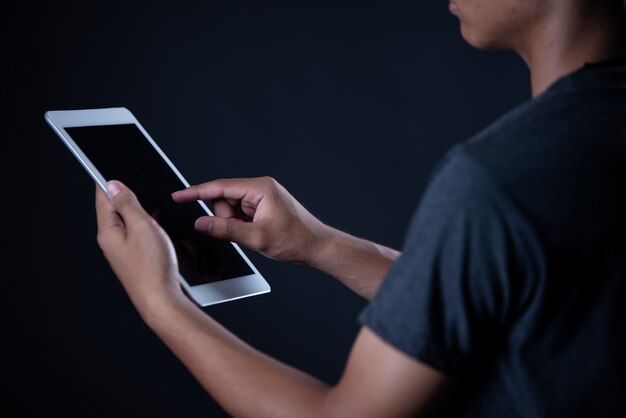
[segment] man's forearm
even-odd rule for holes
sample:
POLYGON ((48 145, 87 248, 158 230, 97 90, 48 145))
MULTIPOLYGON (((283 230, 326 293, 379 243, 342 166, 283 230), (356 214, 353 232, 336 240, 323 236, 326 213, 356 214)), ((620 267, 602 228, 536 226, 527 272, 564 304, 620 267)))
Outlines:
POLYGON ((157 306, 147 307, 139 311, 145 321, 192 373, 210 395, 216 399, 228 413, 236 417, 314 417, 323 416, 327 396, 331 388, 324 383, 306 374, 273 359, 254 349, 229 332, 195 306, 181 294, 165 302, 160 301, 157 306))
POLYGON ((400 252, 392 249, 348 234, 327 226, 327 231, 316 253, 312 257, 310 266, 333 276, 356 293, 369 300, 373 298, 392 264, 399 257, 400 252))

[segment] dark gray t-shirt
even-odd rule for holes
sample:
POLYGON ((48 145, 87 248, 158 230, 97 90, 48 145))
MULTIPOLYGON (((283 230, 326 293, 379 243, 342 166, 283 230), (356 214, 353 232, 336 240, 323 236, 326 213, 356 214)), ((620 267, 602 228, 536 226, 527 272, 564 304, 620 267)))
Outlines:
POLYGON ((361 323, 400 350, 458 380, 457 391, 445 402, 446 416, 479 417, 626 417, 626 214, 626 61, 619 60, 598 65, 589 65, 557 81, 545 93, 515 109, 470 140, 453 148, 437 167, 413 219, 401 258, 394 264, 376 297, 360 316, 361 323))

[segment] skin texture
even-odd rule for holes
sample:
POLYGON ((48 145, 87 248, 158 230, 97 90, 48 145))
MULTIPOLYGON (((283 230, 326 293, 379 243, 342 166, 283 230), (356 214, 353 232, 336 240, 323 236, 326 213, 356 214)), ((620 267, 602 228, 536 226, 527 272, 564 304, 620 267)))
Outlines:
MULTIPOLYGON (((208 392, 234 417, 395 417, 414 416, 416 410, 426 414, 445 385, 446 379, 441 373, 407 356, 385 342, 366 328, 359 333, 343 376, 338 384, 332 387, 308 375, 279 362, 255 350, 234 336, 209 317, 183 294, 177 279, 178 266, 173 247, 163 230, 143 209, 132 192, 118 181, 112 181, 107 186, 111 203, 100 189, 96 187, 96 203, 98 227, 98 242, 111 266, 143 319, 185 365, 208 392)), ((281 188, 270 187, 267 195, 261 190, 259 203, 281 188)), ((253 218, 257 211, 249 211, 253 218)))
MULTIPOLYGON (((98 244, 143 319, 184 364, 209 393, 234 417, 387 417, 423 416, 431 412, 450 382, 443 374, 395 349, 366 328, 362 329, 354 344, 342 378, 335 386, 331 386, 256 351, 223 328, 186 298, 177 281, 178 266, 172 244, 163 230, 143 209, 131 191, 114 180, 106 185, 112 202, 96 187, 96 205, 98 224, 98 244)), ((182 204, 198 199, 214 201, 215 217, 200 217, 195 224, 197 231, 233 241, 278 260, 300 263, 331 274, 355 292, 368 299, 374 296, 390 266, 399 255, 397 251, 354 237, 323 224, 298 203, 283 187, 271 178, 219 180, 197 185, 173 195, 173 199, 182 204)), ((530 67, 533 96, 540 95, 552 82, 588 63, 625 55, 624 6, 621 0, 454 0, 463 38, 476 47, 515 50, 530 67)))
POLYGON ((626 55, 626 36, 624 2, 619 0, 452 0, 457 9, 462 35, 467 42, 480 49, 498 49, 515 51, 523 58, 530 70, 533 97, 540 95, 557 79, 580 68, 586 63, 591 63, 626 55))
POLYGON ((399 252, 377 244, 351 236, 323 224, 298 203, 280 184, 270 177, 254 179, 225 179, 204 183, 173 194, 173 199, 181 204, 198 200, 212 200, 216 217, 205 216, 198 219, 195 225, 197 230, 217 238, 233 241, 274 259, 302 264, 322 271, 335 277, 356 293, 369 300, 373 297, 393 261, 399 256, 399 252), (253 222, 244 222, 245 217, 253 222))

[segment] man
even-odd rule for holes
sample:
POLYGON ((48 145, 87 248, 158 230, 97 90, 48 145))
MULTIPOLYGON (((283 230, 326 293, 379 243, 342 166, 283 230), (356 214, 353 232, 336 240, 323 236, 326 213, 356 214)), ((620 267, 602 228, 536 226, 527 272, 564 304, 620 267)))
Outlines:
POLYGON ((459 17, 463 38, 476 47, 514 50, 522 56, 531 71, 533 99, 508 114, 469 141, 451 150, 438 167, 414 217, 402 254, 324 226, 271 178, 220 180, 194 186, 173 195, 175 201, 213 200, 216 216, 197 219, 196 229, 212 236, 232 240, 275 259, 302 263, 329 273, 372 302, 360 317, 362 326, 340 382, 332 387, 266 356, 237 339, 189 301, 178 286, 176 257, 168 237, 123 184, 112 180, 107 186, 113 205, 97 189, 98 243, 143 319, 176 354, 209 393, 234 417, 405 417, 433 413, 448 416, 513 417, 626 416, 626 405, 621 399, 626 390, 626 150, 626 59, 625 12, 622 0, 454 0, 449 9, 459 17))

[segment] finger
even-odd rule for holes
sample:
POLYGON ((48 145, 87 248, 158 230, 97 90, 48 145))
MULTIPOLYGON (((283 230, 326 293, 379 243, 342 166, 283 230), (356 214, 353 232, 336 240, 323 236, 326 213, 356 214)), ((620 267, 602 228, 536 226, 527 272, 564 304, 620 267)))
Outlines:
POLYGON ((129 188, 119 181, 115 180, 107 182, 106 187, 108 192, 111 197, 114 209, 120 216, 127 227, 132 224, 151 218, 150 217, 141 206, 133 192, 129 188))
POLYGON ((186 189, 175 192, 171 195, 176 202, 189 202, 195 200, 203 200, 228 199, 241 200, 250 193, 258 191, 260 186, 258 179, 221 179, 197 185, 193 185, 186 189))
POLYGON ((262 239, 263 235, 262 226, 257 223, 246 222, 238 219, 229 219, 205 216, 197 219, 194 225, 197 231, 216 238, 235 242, 253 250, 261 250, 264 244, 262 239))
POLYGON ((235 207, 230 203, 222 199, 218 199, 213 201, 214 214, 219 217, 226 218, 232 218, 238 216, 235 207))
POLYGON ((110 235, 114 236, 117 235, 123 236, 125 232, 124 224, 111 203, 107 198, 105 194, 97 184, 96 186, 96 213, 98 229, 98 234, 110 235))
POLYGON ((237 207, 239 206, 241 201, 236 199, 222 199, 225 201, 232 207, 237 207))

